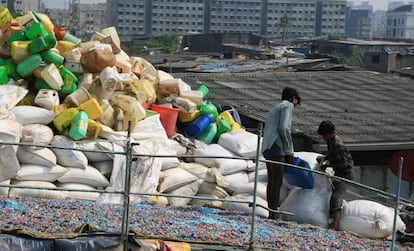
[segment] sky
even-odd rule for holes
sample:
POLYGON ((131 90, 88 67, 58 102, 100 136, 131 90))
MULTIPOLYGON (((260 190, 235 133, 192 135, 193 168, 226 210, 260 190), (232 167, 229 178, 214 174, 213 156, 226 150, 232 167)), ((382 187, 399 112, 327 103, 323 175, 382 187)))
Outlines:
MULTIPOLYGON (((373 5, 374 12, 376 10, 387 10, 388 6, 389 1, 390 2, 397 1, 395 0, 349 0, 354 2, 354 4, 359 5, 363 1, 369 1, 371 5, 373 5)), ((66 6, 71 1, 67 0, 43 0, 43 1, 47 7, 52 8, 59 8, 57 7, 63 8, 66 2, 66 6)), ((106 2, 106 0, 79 0, 81 4, 82 3, 99 3, 106 2)), ((398 1, 403 1, 404 3, 408 3, 408 0, 397 0, 398 1)))
POLYGON ((387 10, 388 8, 388 3, 397 1, 401 2, 408 3, 408 0, 347 0, 353 2, 354 2, 354 4, 358 5, 362 2, 368 1, 373 7, 374 11, 377 10, 387 10))
MULTIPOLYGON (((66 3, 66 7, 68 5, 70 1, 68 0, 42 0, 48 8, 63 8, 65 5, 66 3)), ((83 4, 94 3, 104 3, 107 1, 105 0, 79 0, 79 2, 83 4)))

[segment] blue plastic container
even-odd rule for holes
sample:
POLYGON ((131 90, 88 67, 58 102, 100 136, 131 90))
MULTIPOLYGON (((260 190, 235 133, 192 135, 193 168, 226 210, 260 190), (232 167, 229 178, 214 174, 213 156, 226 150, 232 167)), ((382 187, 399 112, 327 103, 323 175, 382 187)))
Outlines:
MULTIPOLYGON (((313 174, 311 171, 307 171, 302 169, 296 168, 289 166, 285 166, 284 173, 284 178, 289 184, 293 186, 297 186, 306 189, 312 189, 314 185, 314 181, 313 174)), ((295 156, 293 165, 303 167, 310 170, 310 164, 306 161, 298 157, 296 157, 295 156)))
POLYGON ((195 138, 205 131, 208 126, 213 122, 214 118, 212 114, 201 114, 198 118, 189 125, 187 127, 185 131, 186 135, 191 138, 195 138))

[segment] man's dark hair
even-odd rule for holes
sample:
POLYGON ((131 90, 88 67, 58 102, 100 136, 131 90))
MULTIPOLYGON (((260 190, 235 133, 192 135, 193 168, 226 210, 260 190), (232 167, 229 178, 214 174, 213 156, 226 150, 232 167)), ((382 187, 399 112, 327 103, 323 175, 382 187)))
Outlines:
POLYGON ((335 127, 333 123, 331 121, 327 120, 323 121, 322 121, 319 126, 318 131, 317 131, 319 135, 323 135, 322 136, 335 131, 335 127))
POLYGON ((292 98, 296 98, 298 102, 299 106, 301 102, 301 98, 298 92, 295 88, 289 87, 285 87, 282 92, 282 100, 291 100, 292 98))

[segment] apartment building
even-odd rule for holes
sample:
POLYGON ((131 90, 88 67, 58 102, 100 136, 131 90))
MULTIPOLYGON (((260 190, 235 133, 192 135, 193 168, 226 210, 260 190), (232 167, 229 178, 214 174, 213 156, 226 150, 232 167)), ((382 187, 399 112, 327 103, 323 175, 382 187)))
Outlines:
POLYGON ((378 10, 373 13, 373 16, 372 21, 373 19, 372 28, 372 36, 375 37, 381 38, 386 36, 386 32, 387 16, 387 12, 382 10, 378 10))
POLYGON ((412 25, 414 22, 414 11, 413 4, 408 4, 396 8, 392 10, 387 12, 387 22, 386 35, 388 38, 407 39, 414 39, 414 26, 412 25))
POLYGON ((44 6, 42 2, 39 0, 0 0, 0 6, 5 7, 6 7, 13 13, 25 13, 28 11, 41 11, 43 6, 44 6))
POLYGON ((166 34, 238 32, 273 37, 309 37, 336 34, 344 35, 345 31, 346 0, 115 0, 107 2, 107 24, 115 26, 122 41, 132 41, 134 37, 166 34))
POLYGON ((372 38, 372 22, 373 24, 372 15, 372 10, 366 9, 356 9, 350 8, 348 11, 346 21, 346 29, 345 36, 348 38, 362 39, 367 40, 372 38))
POLYGON ((106 23, 105 14, 107 9, 106 4, 80 4, 78 9, 75 8, 74 11, 70 12, 70 17, 78 15, 79 17, 77 21, 69 20, 68 26, 73 33, 77 36, 82 38, 86 38, 91 36, 95 32, 107 27, 106 23), (71 24, 75 24, 72 27, 71 24))

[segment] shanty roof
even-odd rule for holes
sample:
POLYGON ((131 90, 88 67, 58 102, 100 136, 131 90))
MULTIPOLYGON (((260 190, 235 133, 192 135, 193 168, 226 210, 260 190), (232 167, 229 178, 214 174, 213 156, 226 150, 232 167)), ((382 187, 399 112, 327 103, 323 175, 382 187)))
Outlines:
POLYGON ((356 150, 383 150, 414 149, 414 80, 393 75, 367 71, 320 71, 316 72, 295 72, 206 73, 202 74, 184 73, 178 73, 173 76, 181 79, 195 89, 202 83, 210 89, 206 99, 216 104, 229 104, 234 106, 240 115, 263 122, 269 109, 280 101, 282 89, 286 86, 297 87, 302 99, 302 105, 295 108, 292 129, 294 133, 302 133, 317 144, 321 143, 320 136, 316 133, 319 123, 323 120, 331 120, 336 126, 336 130, 346 144, 356 150))

